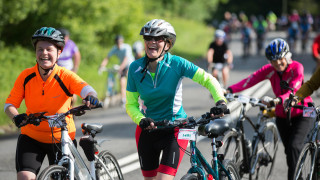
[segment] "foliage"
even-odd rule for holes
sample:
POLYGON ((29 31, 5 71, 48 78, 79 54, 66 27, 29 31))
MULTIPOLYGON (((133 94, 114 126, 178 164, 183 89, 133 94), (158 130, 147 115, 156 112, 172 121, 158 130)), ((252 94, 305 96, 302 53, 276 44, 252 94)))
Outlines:
POLYGON ((151 14, 157 14, 161 16, 170 17, 170 16, 177 17, 181 17, 185 18, 199 21, 203 21, 208 18, 210 17, 210 13, 215 10, 219 1, 220 0, 209 0, 211 1, 203 0, 159 0, 157 1, 144 1, 145 8, 145 12, 151 14))

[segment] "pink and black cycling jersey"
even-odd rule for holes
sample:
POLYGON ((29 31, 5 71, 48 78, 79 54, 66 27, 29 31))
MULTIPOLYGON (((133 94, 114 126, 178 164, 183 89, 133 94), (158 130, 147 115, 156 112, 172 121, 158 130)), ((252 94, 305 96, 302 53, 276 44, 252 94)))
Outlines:
MULTIPOLYGON (((248 77, 237 83, 229 87, 233 93, 236 93, 249 88, 262 81, 268 79, 270 82, 275 96, 281 98, 282 102, 289 97, 291 90, 285 89, 280 88, 280 82, 283 80, 289 83, 289 86, 294 89, 294 93, 300 88, 303 83, 304 79, 304 70, 303 65, 296 61, 292 61, 288 66, 284 72, 277 72, 274 67, 270 64, 265 65, 260 69, 255 72, 248 77)), ((276 116, 282 118, 286 118, 286 114, 282 103, 276 105, 276 116)), ((292 108, 291 112, 291 116, 293 117, 302 116, 302 110, 294 108, 292 108)), ((308 102, 312 102, 312 97, 308 96, 298 105, 302 104, 307 107, 308 102)))

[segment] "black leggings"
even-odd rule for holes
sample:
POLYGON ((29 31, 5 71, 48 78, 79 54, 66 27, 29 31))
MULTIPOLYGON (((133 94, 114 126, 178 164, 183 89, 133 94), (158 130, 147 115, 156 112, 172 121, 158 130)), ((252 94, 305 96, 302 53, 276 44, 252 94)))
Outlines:
POLYGON ((277 116, 276 122, 285 150, 288 168, 288 180, 292 180, 294 175, 295 167, 299 157, 299 155, 304 145, 305 139, 311 128, 313 124, 314 120, 313 118, 308 118, 300 116, 292 118, 291 119, 292 124, 293 125, 289 126, 286 119, 284 118, 278 118, 277 116))
MULTIPOLYGON (((39 172, 44 159, 46 155, 48 156, 49 164, 51 165, 55 163, 56 157, 57 156, 61 155, 61 145, 60 143, 54 144, 52 144, 42 143, 35 140, 26 135, 21 134, 18 139, 16 151, 16 170, 17 172, 24 171, 29 171, 34 173, 37 175, 39 172)), ((75 145, 77 144, 76 140, 73 140, 73 141, 75 145)))

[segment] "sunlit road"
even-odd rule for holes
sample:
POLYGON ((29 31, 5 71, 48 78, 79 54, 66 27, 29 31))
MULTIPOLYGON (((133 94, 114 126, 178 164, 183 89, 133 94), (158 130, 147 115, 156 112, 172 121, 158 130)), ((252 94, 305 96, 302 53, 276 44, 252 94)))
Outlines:
MULTIPOLYGON (((100 149, 109 149, 119 160, 125 179, 143 179, 139 167, 136 151, 135 139, 134 135, 136 126, 128 116, 123 108, 116 107, 105 110, 93 110, 84 116, 77 118, 76 123, 78 130, 77 138, 80 138, 80 124, 84 122, 101 123, 104 125, 104 131, 97 135, 98 140, 104 138, 108 139, 100 149)), ((209 97, 209 92, 204 88, 190 80, 186 79, 183 85, 183 105, 188 115, 198 117, 209 110, 215 104, 209 97)), ((240 35, 234 35, 233 40, 230 47, 233 52, 235 57, 234 62, 234 68, 231 72, 230 84, 234 83, 246 77, 251 73, 267 63, 267 60, 261 56, 257 56, 255 52, 255 42, 252 43, 253 48, 251 54, 254 54, 249 58, 245 60, 241 58, 242 51, 241 50, 242 47, 239 40, 240 35)), ((16 179, 15 166, 15 156, 16 142, 18 134, 0 137, 0 180, 16 179)), ((281 143, 278 152, 273 179, 286 179, 287 170, 286 166, 284 150, 281 143)), ((309 51, 305 54, 298 54, 293 58, 304 64, 305 68, 305 80, 309 79, 315 63, 313 61, 309 51)), ((186 155, 182 162, 175 179, 180 179, 186 172, 190 166, 189 159, 186 155)), ((196 144, 208 159, 210 159, 210 142, 205 139, 196 144)), ((271 38, 278 37, 286 37, 283 32, 274 32, 268 35, 268 42, 271 38)), ((254 118, 256 110, 250 110, 248 114, 254 118)), ((313 94, 316 104, 320 104, 318 99, 313 94)), ((266 93, 272 97, 274 95, 270 90, 266 93)), ((198 62, 199 66, 203 67, 204 62, 198 62)), ((312 45, 310 40, 307 48, 312 45)))

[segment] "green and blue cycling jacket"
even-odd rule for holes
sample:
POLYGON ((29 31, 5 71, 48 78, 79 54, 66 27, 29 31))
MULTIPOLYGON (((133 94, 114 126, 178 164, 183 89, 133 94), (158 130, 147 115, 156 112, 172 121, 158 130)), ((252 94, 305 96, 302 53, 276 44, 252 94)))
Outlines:
POLYGON ((207 73, 202 69, 185 59, 184 58, 166 53, 163 60, 158 62, 156 71, 153 78, 151 73, 148 71, 144 80, 140 82, 144 74, 140 71, 145 67, 146 61, 146 57, 141 58, 131 63, 128 74, 128 78, 126 92, 126 110, 128 114, 138 126, 140 121, 143 117, 148 117, 158 121, 166 119, 169 120, 174 120, 180 118, 186 118, 187 116, 182 105, 182 79, 185 77, 189 78, 207 88, 211 93, 215 101, 223 100, 226 101, 219 83, 214 77, 207 73), (141 100, 139 105, 139 96, 141 100))

